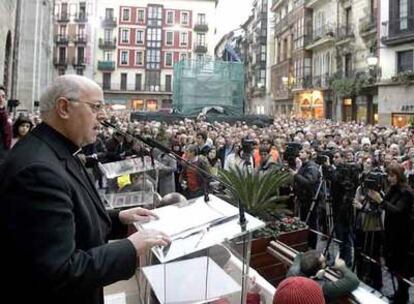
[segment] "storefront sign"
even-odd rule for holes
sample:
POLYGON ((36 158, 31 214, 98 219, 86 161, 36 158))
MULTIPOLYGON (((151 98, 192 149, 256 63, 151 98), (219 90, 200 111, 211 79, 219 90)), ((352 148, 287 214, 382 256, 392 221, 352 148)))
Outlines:
POLYGON ((399 111, 404 112, 414 112, 414 105, 402 105, 401 108, 401 110, 399 111))

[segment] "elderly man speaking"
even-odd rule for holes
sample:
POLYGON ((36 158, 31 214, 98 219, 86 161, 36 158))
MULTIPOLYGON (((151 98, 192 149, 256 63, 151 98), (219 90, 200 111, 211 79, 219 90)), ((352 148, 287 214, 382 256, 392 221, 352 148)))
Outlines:
POLYGON ((153 212, 140 208, 135 208, 119 212, 113 211, 106 211, 88 174, 76 155, 82 146, 92 143, 96 140, 100 121, 106 117, 103 108, 103 92, 99 86, 87 78, 75 75, 60 76, 43 94, 40 101, 42 122, 27 136, 17 143, 6 159, 0 171, 1 237, 3 244, 1 267, 4 280, 2 286, 4 294, 17 289, 21 291, 11 295, 13 303, 103 303, 103 286, 130 278, 135 272, 138 262, 138 257, 155 245, 166 246, 171 242, 165 234, 155 231, 136 232, 128 237, 115 242, 107 243, 108 239, 126 237, 127 225, 137 220, 153 217, 153 212))

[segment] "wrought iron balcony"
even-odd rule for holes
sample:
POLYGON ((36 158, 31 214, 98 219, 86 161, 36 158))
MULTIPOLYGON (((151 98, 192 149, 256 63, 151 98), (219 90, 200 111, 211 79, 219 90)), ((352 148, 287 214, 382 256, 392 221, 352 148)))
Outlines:
POLYGON ((98 61, 98 70, 103 71, 111 71, 115 70, 115 61, 98 61))
POLYGON ((86 12, 82 11, 78 12, 75 16, 74 21, 77 22, 87 22, 88 20, 88 16, 86 12))
POLYGON ((116 47, 116 38, 111 39, 113 40, 102 39, 104 38, 99 38, 99 48, 104 49, 115 49, 116 47))
POLYGON ((359 31, 362 36, 365 33, 370 32, 376 30, 377 24, 377 17, 374 15, 369 15, 365 17, 364 17, 359 20, 359 31))
POLYGON ((203 43, 198 42, 194 43, 194 52, 199 53, 207 53, 208 49, 206 44, 204 43, 203 43))
POLYGON ((57 67, 67 67, 68 63, 67 57, 59 57, 61 58, 54 57, 53 62, 53 64, 57 67))
POLYGON ((77 57, 79 58, 73 57, 72 60, 72 65, 75 67, 85 67, 87 63, 85 57, 77 57))
POLYGON ((337 42, 350 38, 354 37, 354 29, 353 25, 342 25, 344 26, 339 26, 337 29, 337 34, 336 36, 337 42))
POLYGON ((62 44, 67 45, 69 41, 68 36, 66 35, 58 34, 56 35, 55 36, 55 43, 58 44, 62 44))
POLYGON ((414 17, 408 17, 406 18, 399 18, 390 20, 382 23, 381 28, 381 42, 386 45, 395 45, 412 42, 414 41, 414 17))
POLYGON ((76 35, 73 41, 74 41, 75 44, 86 44, 87 42, 87 36, 85 35, 76 35))
POLYGON ((199 32, 207 32, 209 29, 208 25, 205 23, 196 23, 194 26, 194 31, 199 32))
POLYGON ((101 23, 102 27, 107 28, 115 28, 117 25, 117 19, 113 17, 104 17, 106 18, 101 21, 101 23))
POLYGON ((58 22, 69 22, 69 13, 67 12, 62 12, 56 16, 57 23, 58 22))

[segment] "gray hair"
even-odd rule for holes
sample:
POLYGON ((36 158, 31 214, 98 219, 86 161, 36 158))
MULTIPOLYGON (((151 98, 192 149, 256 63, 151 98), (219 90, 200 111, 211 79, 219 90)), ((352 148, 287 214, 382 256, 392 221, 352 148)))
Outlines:
POLYGON ((97 86, 97 84, 91 80, 85 77, 77 75, 64 75, 58 77, 43 93, 40 99, 40 111, 43 115, 53 109, 55 105, 57 100, 61 97, 65 97, 68 99, 78 100, 81 96, 81 91, 88 86, 92 85, 97 86))

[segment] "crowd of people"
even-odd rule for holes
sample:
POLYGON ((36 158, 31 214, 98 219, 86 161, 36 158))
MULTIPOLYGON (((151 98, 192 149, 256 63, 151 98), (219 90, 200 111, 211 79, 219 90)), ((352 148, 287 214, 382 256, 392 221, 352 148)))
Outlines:
MULTIPOLYGON (((37 134, 41 133, 68 145, 70 149, 94 175, 97 188, 106 186, 96 164, 117 161, 149 153, 165 166, 160 172, 159 183, 152 188, 163 196, 175 192, 179 192, 190 198, 202 195, 205 190, 207 178, 202 173, 156 149, 149 151, 134 135, 155 139, 189 162, 216 176, 219 169, 226 170, 237 167, 248 172, 261 174, 275 170, 287 170, 293 177, 292 192, 295 197, 297 215, 314 230, 334 235, 340 242, 340 255, 348 269, 354 269, 360 278, 378 290, 382 287, 381 259, 385 258, 386 266, 397 276, 398 288, 394 295, 394 303, 408 303, 408 284, 404 280, 413 275, 413 224, 414 210, 412 189, 414 178, 414 127, 399 128, 353 122, 338 122, 327 120, 307 120, 291 117, 275 117, 273 124, 261 127, 240 122, 232 125, 225 122, 210 123, 203 119, 192 120, 188 119, 170 124, 154 121, 131 121, 129 112, 115 112, 107 109, 105 117, 123 133, 104 128, 91 117, 77 116, 69 110, 68 103, 79 101, 87 104, 96 116, 103 109, 102 98, 97 92, 94 97, 88 93, 81 96, 64 96, 68 90, 54 87, 41 103, 49 102, 47 111, 43 109, 42 115, 30 113, 26 116, 18 116, 13 122, 5 109, 5 89, 0 87, 0 162, 7 154, 18 155, 23 164, 24 153, 40 153, 44 150, 23 150, 27 143, 17 144, 36 126, 37 134), (56 126, 56 130, 70 139, 73 143, 68 143, 48 129, 48 125, 56 126), (95 136, 81 134, 78 128, 85 128, 95 136), (367 255, 379 263, 367 263, 363 255, 367 255)), ((25 167, 9 167, 21 180, 18 184, 27 183, 24 188, 35 197, 41 194, 41 189, 35 190, 30 178, 56 178, 49 169, 43 168, 43 174, 36 175, 31 164, 27 172, 23 174, 16 169, 24 171, 25 167)), ((12 202, 17 196, 5 179, 12 175, 1 174, 0 189, 12 202)), ((309 246, 316 249, 317 238, 316 234, 310 233, 309 246)), ((47 186, 70 192, 66 183, 47 186)), ((7 232, 14 231, 12 223, 8 222, 7 232)), ((79 81, 69 78, 62 78, 75 84, 79 81)), ((91 241, 95 245, 103 244, 103 240, 91 241)), ((16 240, 11 240, 18 249, 22 249, 16 240)), ((7 204, 9 212, 19 212, 7 204)), ((125 277, 126 273, 114 277, 118 279, 125 277)), ((150 240, 151 245, 161 243, 150 240)), ((74 194, 69 192, 68 196, 72 198, 74 194)), ((55 286, 62 289, 69 286, 55 286)), ((64 199, 57 194, 55 198, 64 199)))

